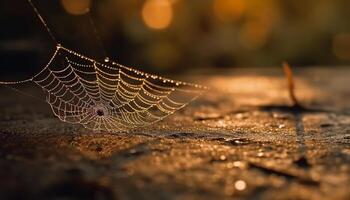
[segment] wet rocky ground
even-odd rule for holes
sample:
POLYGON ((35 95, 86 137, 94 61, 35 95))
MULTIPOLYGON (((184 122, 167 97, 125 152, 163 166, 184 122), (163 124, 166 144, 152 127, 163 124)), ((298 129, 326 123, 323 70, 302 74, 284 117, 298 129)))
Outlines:
POLYGON ((47 104, 5 88, 0 89, 0 199, 99 199, 262 199, 350 199, 350 68, 309 68, 296 70, 296 79, 297 95, 306 109, 291 108, 284 76, 281 69, 233 70, 228 73, 199 77, 193 80, 211 86, 212 90, 187 107, 161 122, 148 127, 120 134, 102 133, 95 133, 75 125, 63 123, 54 117, 47 104))

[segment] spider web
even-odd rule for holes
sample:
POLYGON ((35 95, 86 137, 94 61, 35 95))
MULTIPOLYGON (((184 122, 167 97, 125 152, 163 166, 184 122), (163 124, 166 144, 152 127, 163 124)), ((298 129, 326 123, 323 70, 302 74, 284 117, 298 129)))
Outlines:
POLYGON ((146 73, 112 62, 101 63, 75 52, 58 44, 56 50, 46 67, 40 72, 29 80, 41 87, 45 93, 47 102, 51 107, 54 114, 62 121, 76 124, 80 124, 89 129, 97 131, 107 131, 114 132, 125 131, 137 127, 149 125, 159 121, 172 114, 182 108, 202 94, 207 88, 199 85, 177 81, 146 73))
POLYGON ((161 120, 182 108, 202 94, 208 88, 195 84, 177 81, 146 73, 106 60, 102 63, 71 50, 60 45, 36 7, 31 0, 28 1, 38 18, 56 45, 56 50, 48 63, 38 74, 27 80, 11 82, 0 82, 3 85, 9 85, 33 82, 42 88, 46 96, 46 102, 50 105, 53 112, 60 120, 75 124, 80 124, 89 129, 101 131, 119 132, 142 126, 150 125, 161 120))

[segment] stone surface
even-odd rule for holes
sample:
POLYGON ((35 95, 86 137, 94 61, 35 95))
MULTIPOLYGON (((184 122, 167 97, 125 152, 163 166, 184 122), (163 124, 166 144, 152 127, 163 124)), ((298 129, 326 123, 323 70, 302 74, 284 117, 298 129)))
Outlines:
MULTIPOLYGON (((296 70, 297 96, 307 109, 295 109, 291 107, 282 70, 281 69, 234 70, 229 73, 198 77, 195 81, 211 86, 212 90, 189 106, 163 121, 148 127, 120 134, 94 133, 79 126, 63 123, 54 117, 47 104, 5 88, 1 88, 0 113, 0 199, 233 199, 350 199, 350 77, 350 68, 309 68, 296 70)), ((41 91, 34 91, 29 93, 38 98, 41 91)))

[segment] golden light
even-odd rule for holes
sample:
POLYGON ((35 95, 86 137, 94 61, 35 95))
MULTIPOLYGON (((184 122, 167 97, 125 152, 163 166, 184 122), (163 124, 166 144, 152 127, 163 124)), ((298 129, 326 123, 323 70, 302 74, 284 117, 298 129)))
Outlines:
POLYGON ((215 0, 213 6, 215 16, 219 19, 223 21, 231 21, 239 19, 244 13, 246 10, 246 1, 244 0, 215 0))
POLYGON ((82 15, 88 13, 90 9, 91 4, 91 0, 61 0, 61 3, 66 12, 73 15, 82 15))
POLYGON ((270 31, 270 27, 268 24, 257 21, 247 21, 243 26, 239 34, 239 42, 242 47, 246 49, 253 50, 261 48, 266 42, 270 31))
POLYGON ((147 0, 144 4, 142 10, 142 17, 145 24, 149 27, 155 29, 164 29, 170 26, 171 23, 173 19, 173 13, 172 2, 168 0, 147 0))
POLYGON ((344 60, 350 60, 350 33, 340 33, 342 34, 337 34, 333 39, 333 51, 334 53, 339 59, 344 60))
POLYGON ((240 191, 247 189, 246 188, 246 182, 242 180, 239 180, 235 182, 235 188, 240 191))

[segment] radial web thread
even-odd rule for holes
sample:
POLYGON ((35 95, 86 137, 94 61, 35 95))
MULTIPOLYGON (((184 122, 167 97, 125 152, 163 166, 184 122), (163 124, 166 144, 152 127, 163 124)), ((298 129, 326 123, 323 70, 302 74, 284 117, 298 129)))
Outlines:
POLYGON ((46 100, 51 107, 54 114, 61 120, 65 122, 80 124, 89 129, 97 131, 105 131, 116 132, 128 130, 132 128, 149 125, 159 121, 172 114, 182 108, 202 94, 207 88, 199 85, 177 81, 142 72, 113 62, 101 63, 66 48, 58 44, 56 50, 46 67, 36 75, 27 81, 33 82, 42 88, 46 95, 46 100))

